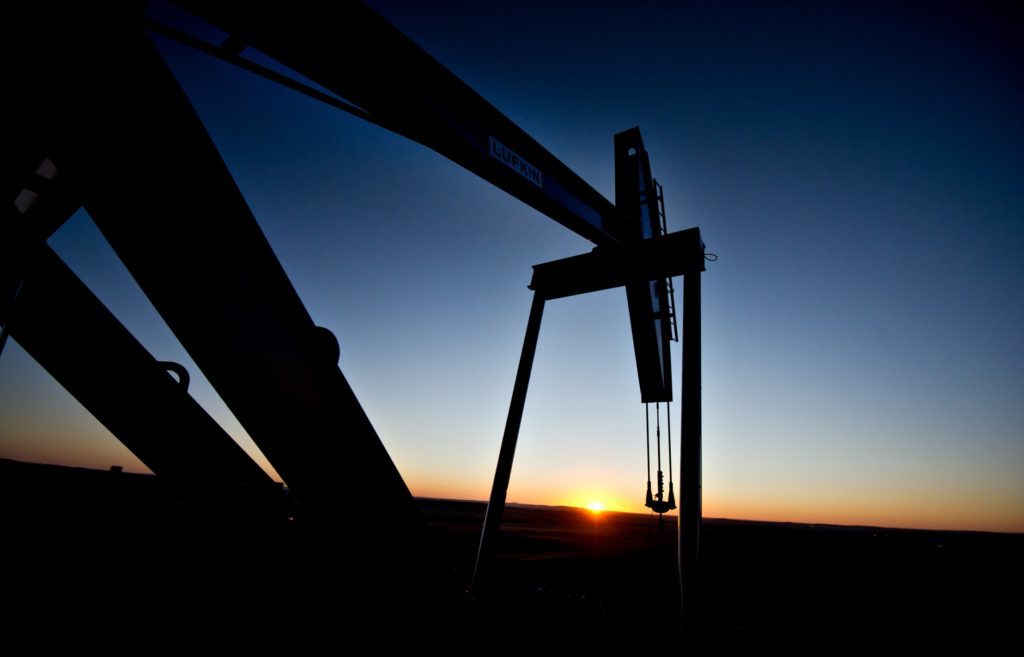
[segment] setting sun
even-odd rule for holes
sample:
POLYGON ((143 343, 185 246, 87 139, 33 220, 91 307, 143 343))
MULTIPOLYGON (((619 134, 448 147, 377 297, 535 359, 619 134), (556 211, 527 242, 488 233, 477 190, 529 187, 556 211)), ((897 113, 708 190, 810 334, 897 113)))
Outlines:
POLYGON ((586 505, 588 509, 596 514, 601 512, 605 510, 605 507, 603 503, 596 501, 591 502, 586 505))

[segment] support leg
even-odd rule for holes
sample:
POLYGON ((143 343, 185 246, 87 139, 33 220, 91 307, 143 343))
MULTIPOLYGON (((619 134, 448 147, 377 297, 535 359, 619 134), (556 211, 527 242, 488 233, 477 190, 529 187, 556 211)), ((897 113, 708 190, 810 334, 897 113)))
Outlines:
POLYGON ((702 450, 701 419, 701 302, 700 272, 695 272, 684 276, 682 355, 681 428, 680 442, 679 545, 678 555, 681 593, 681 615, 683 631, 689 634, 696 628, 696 582, 702 512, 702 493, 701 472, 702 450))
POLYGON ((482 594, 484 577, 492 555, 494 541, 497 537, 502 518, 527 391, 537 344, 542 315, 545 301, 541 294, 535 292, 532 304, 521 356, 499 455, 498 462, 480 541, 471 590, 473 597, 478 598, 482 594))

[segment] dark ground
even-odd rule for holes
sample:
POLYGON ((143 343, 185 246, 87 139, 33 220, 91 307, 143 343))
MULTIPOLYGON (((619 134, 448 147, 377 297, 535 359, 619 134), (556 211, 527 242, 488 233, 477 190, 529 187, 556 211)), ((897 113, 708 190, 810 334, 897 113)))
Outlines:
MULTIPOLYGON (((3 632, 29 623, 59 626, 78 620, 109 628, 138 617, 162 630, 202 625, 223 632, 251 632, 254 625, 270 635, 293 632, 334 636, 372 578, 295 522, 240 513, 237 508, 189 502, 169 493, 151 476, 19 463, 0 459, 0 492, 3 632)), ((891 642, 942 646, 965 640, 975 646, 1018 640, 1024 608, 1024 535, 969 532, 943 532, 705 519, 702 534, 699 639, 716 646, 789 645, 799 648, 854 643, 882 646, 891 642)), ((484 635, 517 642, 555 634, 585 633, 592 640, 642 637, 642 646, 672 644, 677 607, 674 519, 667 519, 663 532, 649 516, 564 508, 509 506, 502 541, 489 592, 478 611, 452 621, 441 633, 461 637, 480 627, 484 635)), ((470 580, 485 504, 422 499, 422 511, 440 554, 466 583, 470 580)), ((385 602, 398 622, 414 610, 399 591, 385 602)), ((351 527, 334 545, 372 540, 351 527)))
MULTIPOLYGON (((924 646, 963 641, 998 644, 999 637, 1017 645, 1024 622, 1024 535, 971 532, 948 532, 704 519, 700 561, 701 632, 719 648, 763 643, 805 645, 823 640, 881 645, 896 641, 924 646)), ((511 507, 506 512, 504 551, 498 561, 503 612, 525 618, 605 617, 610 621, 641 628, 649 618, 667 624, 677 611, 675 519, 667 519, 664 532, 645 515, 614 513, 593 514, 582 509, 511 507)), ((423 500, 424 513, 457 560, 460 571, 471 572, 484 504, 423 500)))

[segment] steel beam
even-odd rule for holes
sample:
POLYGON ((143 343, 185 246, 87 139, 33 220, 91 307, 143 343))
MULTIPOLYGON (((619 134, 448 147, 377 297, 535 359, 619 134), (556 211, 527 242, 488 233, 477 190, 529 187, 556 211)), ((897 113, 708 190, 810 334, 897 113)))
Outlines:
POLYGON ((533 298, 521 355, 500 450, 499 457, 480 540, 471 589, 471 594, 478 599, 486 593, 486 582, 487 572, 493 558, 494 546, 499 534, 525 402, 537 345, 545 301, 543 295, 535 293, 533 298))
MULTIPOLYGON (((672 318, 669 313, 671 305, 665 278, 629 282, 625 287, 642 403, 668 402, 672 400, 671 355, 672 318)), ((638 127, 614 135, 614 146, 616 206, 630 218, 632 230, 628 242, 654 239, 662 234, 663 230, 657 195, 648 155, 638 127)))
POLYGON ((28 262, 20 292, 8 326, 13 339, 39 363, 156 475, 180 490, 209 496, 230 489, 276 489, 270 477, 242 450, 167 371, 102 304, 52 250, 42 245, 28 262))
POLYGON ((30 6, 11 32, 28 45, 48 44, 36 57, 25 57, 27 91, 16 98, 45 130, 45 151, 80 196, 82 204, 153 305, 234 414, 284 479, 303 513, 303 529, 318 536, 307 573, 358 600, 346 626, 377 622, 396 611, 396 592, 433 622, 464 608, 465 588, 441 570, 412 497, 337 364, 340 350, 332 334, 312 321, 186 96, 144 32, 142 6, 71 5, 49 16, 45 7, 30 6))
POLYGON ((230 34, 232 38, 257 49, 369 113, 373 120, 430 148, 595 243, 603 244, 632 239, 637 230, 625 214, 465 83, 370 8, 358 2, 321 3, 314 0, 273 0, 243 6, 229 1, 175 0, 176 4, 230 34))
POLYGON ((549 300, 655 280, 704 271, 704 245, 698 228, 691 228, 640 242, 613 246, 598 247, 588 253, 534 266, 530 288, 549 300))
MULTIPOLYGON (((374 11, 359 2, 319 3, 312 0, 273 0, 239 9, 236 3, 224 1, 175 0, 177 4, 228 33, 227 47, 210 45, 152 20, 149 24, 160 33, 316 97, 431 148, 598 245, 634 242, 661 234, 658 207, 649 160, 637 128, 615 135, 616 201, 614 205, 473 90, 374 11), (241 46, 253 46, 348 102, 344 103, 276 73, 259 70, 237 55, 241 46)), ((670 401, 672 397, 670 343, 672 332, 667 289, 663 280, 626 286, 642 401, 670 401)))
POLYGON ((693 632, 696 627, 699 546, 702 520, 702 428, 701 405, 701 273, 695 273, 684 277, 683 319, 682 324, 682 390, 681 395, 679 503, 678 524, 678 558, 680 581, 682 626, 684 632, 693 632))
POLYGON ((411 495, 338 366, 338 345, 329 332, 314 325, 187 98, 142 30, 106 29, 101 22, 89 37, 103 41, 104 49, 85 50, 62 71, 71 84, 81 80, 75 108, 64 116, 66 132, 54 161, 77 181, 85 208, 167 324, 282 477, 308 515, 339 527, 351 523, 383 543, 404 544, 420 519, 411 495))

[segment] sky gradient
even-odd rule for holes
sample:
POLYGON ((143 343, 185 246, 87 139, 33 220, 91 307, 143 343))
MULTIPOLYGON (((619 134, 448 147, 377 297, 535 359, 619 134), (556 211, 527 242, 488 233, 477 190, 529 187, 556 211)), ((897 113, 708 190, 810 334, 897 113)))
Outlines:
MULTIPOLYGON (((431 3, 378 1, 375 8, 611 200, 614 194, 612 134, 639 125, 665 193, 669 230, 699 226, 709 250, 720 256, 703 277, 703 366, 704 514, 712 517, 1024 532, 1024 88, 1021 15, 943 3, 673 3, 633 2, 616 7, 541 3, 431 3)), ((530 304, 530 266, 590 250, 585 240, 426 148, 240 70, 154 36, 211 135, 314 320, 338 336, 343 370, 411 490, 418 496, 487 499, 530 304)), ((623 291, 615 290, 547 304, 508 499, 524 503, 585 505, 595 500, 617 510, 642 511, 645 480, 644 423, 623 291)), ((12 341, 0 357, 0 457, 146 471, 140 463, 12 341)), ((183 362, 192 374, 191 394, 262 464, 263 459, 82 211, 49 240, 55 250, 158 359, 183 362)), ((678 393, 679 350, 673 345, 678 393)))

